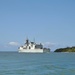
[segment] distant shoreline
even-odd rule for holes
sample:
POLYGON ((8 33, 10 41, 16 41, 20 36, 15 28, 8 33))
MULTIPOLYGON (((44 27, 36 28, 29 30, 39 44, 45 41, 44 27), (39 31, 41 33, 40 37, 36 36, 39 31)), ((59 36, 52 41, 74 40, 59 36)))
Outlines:
POLYGON ((54 52, 75 52, 75 47, 68 47, 64 48, 60 48, 55 50, 54 52))

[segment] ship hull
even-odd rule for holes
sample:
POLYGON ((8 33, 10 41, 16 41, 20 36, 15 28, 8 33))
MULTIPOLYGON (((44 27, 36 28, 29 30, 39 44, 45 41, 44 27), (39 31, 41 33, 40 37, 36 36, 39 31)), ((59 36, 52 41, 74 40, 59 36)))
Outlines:
POLYGON ((20 54, 21 53, 25 52, 23 53, 49 53, 51 51, 47 49, 48 50, 44 49, 19 49, 20 54))

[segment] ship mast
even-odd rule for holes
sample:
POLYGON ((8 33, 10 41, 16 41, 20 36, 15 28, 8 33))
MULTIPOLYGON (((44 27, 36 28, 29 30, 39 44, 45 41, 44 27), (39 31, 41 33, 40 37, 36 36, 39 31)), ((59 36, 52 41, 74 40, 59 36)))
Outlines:
POLYGON ((35 37, 33 40, 34 44, 35 42, 35 37))
POLYGON ((29 45, 29 41, 27 37, 26 41, 27 47, 29 45))

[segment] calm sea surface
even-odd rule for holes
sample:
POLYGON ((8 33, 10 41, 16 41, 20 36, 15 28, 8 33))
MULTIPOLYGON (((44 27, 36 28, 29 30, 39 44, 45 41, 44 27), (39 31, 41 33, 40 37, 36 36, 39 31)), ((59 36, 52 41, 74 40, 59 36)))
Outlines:
POLYGON ((29 54, 14 52, 0 52, 0 75, 75 75, 75 53, 48 53, 46 54, 47 53, 41 54, 30 54, 29 52, 29 54))

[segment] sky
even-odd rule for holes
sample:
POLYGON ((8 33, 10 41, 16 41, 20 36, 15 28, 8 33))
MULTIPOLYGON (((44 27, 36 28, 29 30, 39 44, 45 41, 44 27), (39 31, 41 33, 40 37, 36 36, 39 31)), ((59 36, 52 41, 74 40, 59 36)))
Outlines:
POLYGON ((68 47, 68 46, 72 47, 70 46, 75 46, 75 0, 0 0, 0 51, 18 51, 18 48, 19 46, 24 44, 27 37, 28 39, 29 37, 30 41, 33 41, 35 39, 36 42, 39 43, 41 42, 44 46, 48 47, 53 51, 58 48, 68 47))

